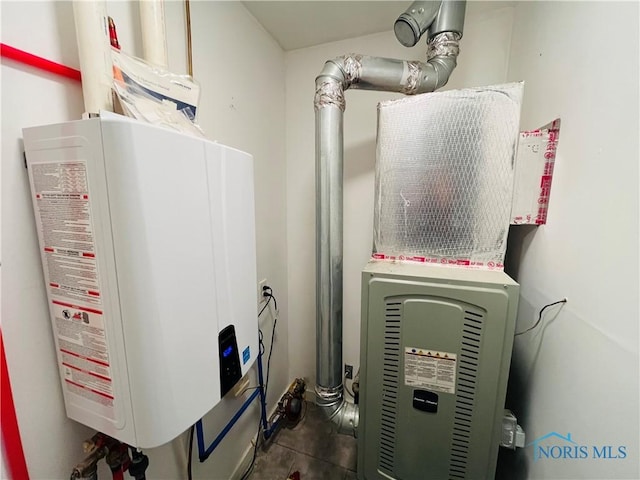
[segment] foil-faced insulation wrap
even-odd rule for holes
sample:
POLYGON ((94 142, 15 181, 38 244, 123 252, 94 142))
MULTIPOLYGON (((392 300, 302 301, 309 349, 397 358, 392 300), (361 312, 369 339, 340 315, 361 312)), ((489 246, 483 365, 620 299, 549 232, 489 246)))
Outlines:
POLYGON ((419 83, 422 72, 421 66, 420 62, 410 61, 405 62, 406 75, 406 79, 403 83, 402 93, 409 95, 415 94, 418 88, 419 83))
POLYGON ((344 112, 346 105, 344 95, 344 90, 341 82, 334 79, 325 77, 325 78, 316 82, 316 90, 314 98, 314 108, 317 110, 325 107, 334 106, 344 112))
POLYGON ((339 57, 342 61, 341 66, 343 70, 345 75, 345 79, 347 86, 349 86, 354 83, 357 83, 362 75, 362 61, 363 55, 351 54, 350 55, 339 57))
POLYGON ((519 124, 523 87, 522 82, 502 85, 424 94, 378 104, 378 126, 374 223, 374 258, 406 259, 434 263, 471 265, 481 267, 502 268, 510 217, 514 177, 514 163, 519 133, 519 124))
POLYGON ((459 54, 459 42, 461 35, 455 32, 444 32, 433 37, 427 44, 427 59, 431 59, 437 56, 452 56, 457 57, 459 54))

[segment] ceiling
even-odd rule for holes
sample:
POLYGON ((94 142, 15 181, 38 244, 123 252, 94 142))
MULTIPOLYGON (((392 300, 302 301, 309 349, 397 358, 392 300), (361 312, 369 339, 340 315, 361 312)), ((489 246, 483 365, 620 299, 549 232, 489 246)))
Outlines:
POLYGON ((244 5, 276 40, 284 50, 292 50, 344 39, 392 30, 395 20, 411 2, 402 1, 244 1, 244 5))
MULTIPOLYGON (((395 1, 337 1, 333 0, 315 1, 279 1, 261 0, 259 1, 243 1, 245 6, 265 29, 271 34, 285 51, 292 50, 355 37, 392 30, 394 22, 412 2, 399 0, 395 1)), ((471 1, 467 3, 467 14, 503 6, 508 2, 493 1, 489 2, 471 1)))

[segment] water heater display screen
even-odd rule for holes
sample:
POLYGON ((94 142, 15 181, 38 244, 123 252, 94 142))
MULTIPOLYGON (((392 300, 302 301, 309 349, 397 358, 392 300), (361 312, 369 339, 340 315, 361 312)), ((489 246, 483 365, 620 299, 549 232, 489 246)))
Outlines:
POLYGON ((242 378, 242 373, 238 351, 235 330, 233 325, 229 325, 222 330, 219 334, 219 351, 220 367, 221 395, 223 396, 242 378))

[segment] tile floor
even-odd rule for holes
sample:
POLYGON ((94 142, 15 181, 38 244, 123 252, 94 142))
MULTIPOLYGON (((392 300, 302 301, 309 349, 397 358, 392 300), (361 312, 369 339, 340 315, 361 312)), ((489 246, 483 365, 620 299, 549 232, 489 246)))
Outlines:
POLYGON ((300 480, 356 480, 356 438, 338 434, 331 422, 327 422, 313 403, 306 402, 303 417, 296 426, 290 429, 286 427, 280 429, 272 440, 259 450, 250 480, 285 480, 295 471, 300 472, 300 480))

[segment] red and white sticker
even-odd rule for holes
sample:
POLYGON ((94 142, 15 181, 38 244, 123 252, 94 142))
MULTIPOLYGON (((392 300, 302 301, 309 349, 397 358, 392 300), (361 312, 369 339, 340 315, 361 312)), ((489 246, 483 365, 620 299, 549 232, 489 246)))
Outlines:
POLYGON ((51 294, 71 300, 85 302, 92 305, 101 305, 102 301, 100 292, 98 271, 96 258, 94 233, 91 216, 86 168, 85 161, 54 163, 33 163, 31 167, 39 233, 43 244, 43 265, 51 294))
POLYGON ((113 405, 114 397, 113 382, 105 331, 103 312, 99 310, 56 300, 53 300, 51 309, 54 319, 54 327, 58 342, 60 363, 66 388, 71 392, 105 405, 113 405))
POLYGON ((473 260, 466 258, 461 258, 457 259, 453 258, 438 257, 420 256, 388 255, 382 252, 377 252, 372 254, 372 259, 377 260, 381 260, 405 262, 412 262, 451 267, 460 267, 475 268, 495 270, 504 270, 504 264, 501 260, 496 262, 490 261, 486 262, 473 260))
POLYGON ((105 317, 96 255, 95 234, 92 220, 86 163, 81 160, 64 162, 34 163, 30 166, 38 232, 42 248, 43 268, 51 306, 52 323, 57 342, 60 372, 66 392, 86 399, 102 406, 101 411, 108 416, 115 417, 113 378, 105 325, 105 317))
POLYGON ((546 224, 549 200, 551 188, 557 148, 559 137, 559 131, 560 121, 557 119, 552 122, 548 132, 548 139, 545 150, 544 157, 545 161, 543 174, 541 175, 540 188, 540 192, 538 200, 538 210, 535 222, 538 225, 546 224))
POLYGON ((546 224, 555 163, 560 131, 560 118, 536 130, 520 132, 515 172, 514 191, 511 224, 530 224, 541 225, 546 224))
POLYGON ((404 367, 405 385, 416 387, 425 388, 436 391, 455 394, 457 354, 447 352, 443 352, 415 347, 405 347, 404 358, 404 367))

